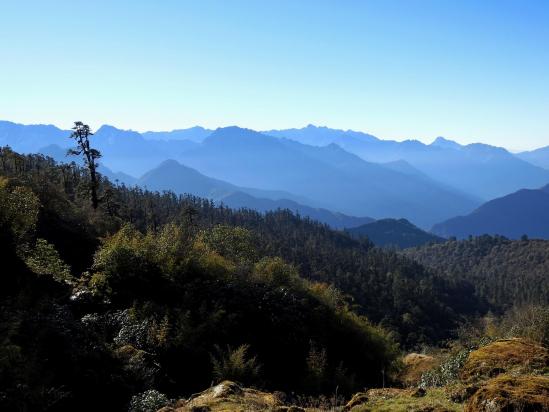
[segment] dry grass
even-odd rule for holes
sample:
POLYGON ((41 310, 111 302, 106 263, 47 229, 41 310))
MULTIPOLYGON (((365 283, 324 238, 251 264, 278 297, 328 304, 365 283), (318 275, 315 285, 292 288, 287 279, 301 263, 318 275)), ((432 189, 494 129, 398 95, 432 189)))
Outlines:
POLYGON ((519 411, 523 412, 532 411, 549 411, 549 378, 542 376, 519 376, 501 375, 488 381, 476 391, 476 392, 469 400, 465 409, 467 412, 486 411, 519 411))
POLYGON ((416 391, 412 389, 402 389, 389 388, 385 389, 375 389, 367 391, 368 401, 351 409, 352 412, 368 412, 372 411, 381 412, 452 412, 463 411, 463 405, 451 402, 443 388, 434 388, 427 390, 424 396, 414 396, 416 391))
POLYGON ((546 372, 549 367, 549 353, 545 348, 535 343, 522 339, 507 339, 505 340, 499 340, 470 353, 466 362, 461 371, 460 376, 464 382, 472 382, 490 378, 502 373, 510 373, 516 375, 521 374, 536 373, 540 374, 546 372))
POLYGON ((403 358, 402 362, 404 367, 399 375, 399 379, 403 385, 408 387, 418 385, 421 379, 422 374, 436 367, 440 362, 440 361, 431 356, 417 353, 410 353, 403 358))

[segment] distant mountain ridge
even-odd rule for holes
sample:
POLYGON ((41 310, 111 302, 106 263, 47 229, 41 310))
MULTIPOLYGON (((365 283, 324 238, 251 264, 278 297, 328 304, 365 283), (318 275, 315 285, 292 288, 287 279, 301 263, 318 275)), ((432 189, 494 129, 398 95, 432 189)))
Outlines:
POLYGON ((215 130, 199 147, 183 152, 179 160, 205 174, 231 182, 240 186, 282 190, 300 194, 317 202, 320 207, 351 215, 365 215, 377 218, 401 216, 411 220, 424 228, 436 222, 438 217, 455 215, 462 211, 473 210, 480 201, 446 187, 436 182, 390 169, 382 165, 366 161, 334 144, 322 147, 309 146, 291 140, 272 137, 247 129, 229 127, 215 130))
MULTIPOLYGON (((104 174, 121 181, 132 182, 132 176, 141 176, 155 168, 165 160, 174 159, 205 175, 241 187, 254 188, 246 193, 257 198, 264 198, 262 193, 253 193, 253 189, 291 194, 288 198, 302 205, 330 210, 350 216, 370 216, 374 218, 403 217, 425 229, 454 216, 466 215, 488 199, 499 197, 523 188, 537 188, 549 182, 549 171, 529 163, 501 148, 481 144, 463 145, 441 137, 427 145, 415 140, 400 142, 379 139, 366 133, 310 125, 301 129, 275 130, 261 133, 236 127, 221 128, 214 131, 200 127, 163 132, 137 132, 104 125, 98 129, 91 142, 103 155, 101 162, 104 174)), ((9 145, 15 150, 25 153, 36 152, 52 144, 65 149, 72 145, 69 132, 50 125, 24 125, 0 121, 0 145, 9 145)))
POLYGON ((422 230, 417 227, 405 219, 383 219, 346 230, 347 233, 356 238, 366 237, 373 243, 378 246, 394 246, 402 249, 407 248, 421 246, 426 244, 444 242, 445 239, 422 230))
MULTIPOLYGON (((60 163, 69 163, 74 162, 79 165, 83 166, 83 162, 81 158, 74 156, 67 156, 67 150, 55 144, 52 144, 37 150, 37 153, 50 157, 60 163)), ((113 182, 123 183, 130 186, 136 183, 137 179, 134 177, 122 172, 115 172, 106 166, 99 162, 99 166, 98 171, 103 175, 113 182)))
POLYGON ((502 148, 479 143, 464 145, 439 137, 429 145, 416 140, 406 140, 401 142, 379 139, 374 136, 360 132, 339 130, 309 125, 302 129, 272 130, 264 133, 281 138, 291 139, 300 142, 320 146, 333 143, 367 161, 382 163, 404 160, 431 178, 482 199, 487 200, 502 196, 523 188, 537 188, 549 181, 549 171, 528 162, 502 148))
POLYGON ((517 156, 518 157, 535 165, 549 170, 549 145, 535 150, 518 153, 517 156))
POLYGON ((151 131, 142 133, 141 134, 145 139, 150 140, 164 140, 168 141, 175 140, 187 140, 195 142, 200 143, 213 132, 213 130, 202 128, 204 127, 197 126, 186 129, 178 129, 170 131, 162 132, 155 132, 151 131))
POLYGON ((433 226, 432 232, 441 236, 447 237, 454 236, 460 239, 466 238, 470 235, 475 236, 487 234, 504 236, 513 239, 517 239, 524 235, 532 238, 549 239, 549 184, 537 190, 523 189, 509 195, 487 202, 468 215, 453 218, 433 226))
POLYGON ((167 160, 137 180, 136 184, 145 188, 158 191, 171 190, 178 194, 189 194, 210 199, 235 209, 247 208, 263 212, 280 209, 287 209, 293 212, 327 224, 333 228, 338 229, 349 228, 374 221, 368 217, 354 217, 320 208, 315 208, 301 204, 292 199, 293 195, 289 193, 239 187, 218 179, 208 177, 191 168, 183 165, 174 160, 167 160), (285 195, 287 198, 278 198, 285 195))

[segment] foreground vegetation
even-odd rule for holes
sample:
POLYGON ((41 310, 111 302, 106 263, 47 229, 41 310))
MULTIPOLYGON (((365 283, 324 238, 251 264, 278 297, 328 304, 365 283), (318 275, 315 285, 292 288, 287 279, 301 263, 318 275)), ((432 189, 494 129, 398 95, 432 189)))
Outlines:
MULTIPOLYGON (((333 398, 334 407, 359 390, 400 384, 401 350, 439 345, 452 337, 460 324, 500 307, 481 293, 483 283, 472 278, 452 279, 394 252, 375 248, 368 241, 355 239, 283 210, 263 215, 249 210, 234 211, 202 199, 117 186, 100 177, 94 184, 97 205, 90 203, 89 172, 74 165, 58 165, 43 156, 21 156, 6 148, 0 150, 0 243, 3 269, 0 283, 0 410, 152 410, 227 379, 269 391, 284 391, 289 396, 281 405, 296 404, 311 406, 319 399, 333 398)), ((420 373, 424 387, 447 385, 455 376, 444 372, 420 373)), ((518 329, 511 312, 498 326, 512 335, 526 335, 526 328, 518 329)), ((529 329, 529 337, 545 345, 547 339, 538 323, 529 329)), ((457 354, 439 365, 454 361, 460 369, 466 356, 457 354)), ((406 404, 406 390, 394 400, 406 404)), ((434 389, 424 400, 439 396, 440 389, 434 389)), ((479 347, 476 332, 469 332, 469 338, 479 347)))

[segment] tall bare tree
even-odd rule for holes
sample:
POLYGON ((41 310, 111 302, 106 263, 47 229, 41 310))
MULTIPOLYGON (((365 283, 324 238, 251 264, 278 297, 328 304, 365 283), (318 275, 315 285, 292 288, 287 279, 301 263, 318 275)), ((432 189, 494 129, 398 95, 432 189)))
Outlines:
POLYGON ((75 140, 77 145, 76 148, 69 149, 68 154, 71 155, 82 156, 84 162, 90 173, 90 191, 92 207, 97 210, 99 202, 98 193, 99 183, 99 179, 96 171, 98 166, 97 159, 101 158, 101 153, 97 150, 90 147, 90 138, 93 134, 89 126, 77 120, 74 124, 73 131, 70 136, 71 139, 75 140))

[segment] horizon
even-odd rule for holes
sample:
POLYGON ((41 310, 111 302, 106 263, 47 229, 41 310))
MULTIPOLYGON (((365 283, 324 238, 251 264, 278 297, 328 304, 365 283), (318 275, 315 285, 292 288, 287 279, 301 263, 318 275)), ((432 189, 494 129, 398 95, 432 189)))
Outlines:
POLYGON ((91 4, 60 1, 52 5, 33 0, 23 3, 4 4, 0 19, 0 36, 11 41, 4 44, 0 78, 4 79, 0 108, 2 116, 18 123, 66 125, 83 115, 88 124, 116 124, 124 130, 172 130, 198 124, 210 129, 235 123, 256 130, 299 128, 308 124, 325 124, 337 129, 361 131, 390 140, 416 139, 427 144, 440 135, 464 144, 480 142, 517 151, 546 146, 549 141, 549 125, 546 121, 549 105, 549 51, 545 46, 549 33, 549 4, 539 1, 522 3, 487 1, 480 4, 469 0, 456 5, 433 2, 377 1, 332 3, 327 1, 259 3, 242 0, 228 4, 217 1, 144 4, 99 1, 91 4))
MULTIPOLYGON (((456 139, 441 135, 437 136, 430 141, 424 139, 414 138, 398 138, 392 139, 378 136, 366 131, 350 129, 340 129, 322 125, 308 124, 304 126, 281 129, 274 128, 267 130, 256 130, 249 127, 232 124, 210 128, 198 124, 186 127, 179 127, 168 130, 138 130, 130 128, 123 128, 113 124, 103 123, 97 127, 89 126, 94 133, 105 126, 112 127, 118 130, 124 131, 135 132, 139 134, 152 133, 168 133, 195 128, 200 128, 214 132, 215 130, 233 127, 250 130, 266 135, 270 131, 295 129, 299 130, 311 127, 322 129, 323 128, 332 130, 336 130, 344 132, 356 132, 375 137, 381 141, 394 141, 398 142, 413 141, 417 141, 427 146, 433 144, 436 140, 441 138, 448 141, 457 143, 461 146, 466 146, 474 144, 483 144, 504 149, 513 154, 544 148, 549 146, 542 146, 524 150, 494 145, 481 141, 477 141, 469 143, 464 143, 456 139)), ((0 122, 8 122, 25 126, 52 126, 62 130, 69 131, 75 122, 68 126, 62 126, 52 123, 22 123, 0 118, 0 122)))

